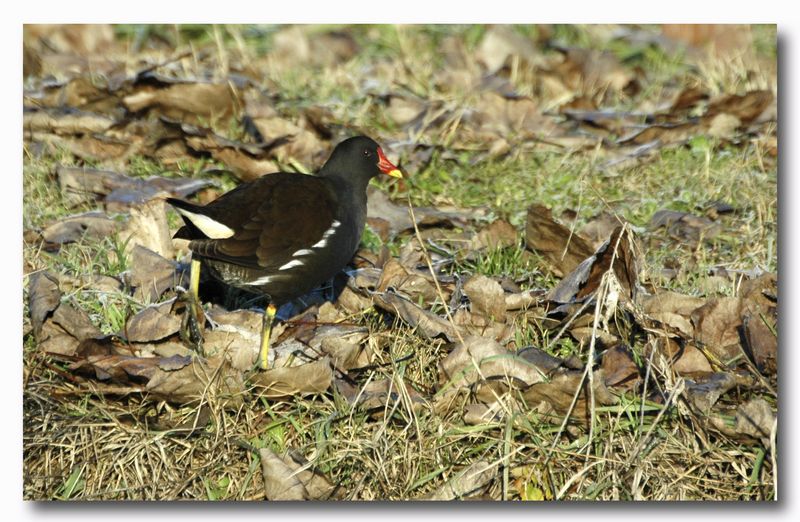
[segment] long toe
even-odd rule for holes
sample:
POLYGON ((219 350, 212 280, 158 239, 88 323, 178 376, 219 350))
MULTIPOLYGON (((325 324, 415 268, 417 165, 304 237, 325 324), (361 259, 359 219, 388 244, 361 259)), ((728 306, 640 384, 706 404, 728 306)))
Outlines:
POLYGON ((206 319, 202 306, 196 298, 189 292, 179 292, 177 302, 184 307, 182 318, 180 333, 181 340, 202 356, 205 356, 202 334, 206 319))

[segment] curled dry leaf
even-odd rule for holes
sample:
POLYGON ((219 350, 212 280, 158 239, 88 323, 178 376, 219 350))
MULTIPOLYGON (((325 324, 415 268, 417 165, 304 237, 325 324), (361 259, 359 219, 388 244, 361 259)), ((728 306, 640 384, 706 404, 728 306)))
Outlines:
POLYGON ((694 311, 705 303, 703 299, 674 292, 665 291, 644 298, 642 302, 642 309, 649 317, 675 330, 688 339, 694 338, 694 328, 691 321, 691 316, 694 311))
POLYGON ((23 127, 26 139, 32 138, 34 133, 50 133, 63 136, 101 133, 107 130, 114 124, 114 120, 103 115, 67 108, 57 108, 55 109, 25 109, 23 116, 23 127))
POLYGON ((618 226, 607 241, 597 249, 595 253, 581 263, 554 288, 548 293, 548 299, 560 303, 568 303, 582 300, 588 296, 593 295, 607 274, 613 275, 619 287, 621 294, 617 297, 627 301, 635 301, 638 289, 639 259, 639 250, 636 244, 634 235, 629 225, 618 226))
POLYGON ((55 276, 46 271, 43 271, 34 273, 30 276, 28 288, 28 302, 29 312, 34 334, 39 341, 40 339, 42 328, 45 322, 51 314, 59 305, 61 301, 61 293, 59 289, 58 280, 55 276))
POLYGON ((241 403, 244 390, 244 382, 241 372, 233 369, 224 357, 201 359, 176 355, 169 357, 136 357, 120 355, 91 355, 70 365, 71 370, 85 374, 103 381, 108 380, 120 384, 134 384, 145 383, 143 390, 160 398, 176 403, 185 404, 195 402, 203 398, 215 400, 228 407, 235 407, 241 403))
POLYGON ((453 315, 453 322, 460 330, 466 334, 493 339, 501 343, 509 342, 512 338, 514 333, 513 324, 495 321, 485 314, 481 313, 474 313, 460 307, 453 315))
POLYGON ((534 290, 528 290, 530 291, 525 291, 508 294, 505 295, 505 309, 508 311, 512 311, 531 308, 540 304, 542 300, 542 291, 534 290))
POLYGON ((707 373, 711 373, 713 369, 706 356, 696 347, 692 344, 684 340, 665 337, 659 337, 656 341, 656 346, 658 350, 667 356, 672 365, 672 369, 679 375, 686 376, 690 376, 701 375, 707 373))
POLYGON ((82 273, 72 275, 68 274, 58 274, 58 280, 59 286, 67 293, 76 291, 87 288, 100 293, 114 293, 122 290, 122 282, 117 277, 113 277, 100 274, 82 273))
POLYGON ((703 376, 695 380, 686 379, 686 392, 687 397, 693 406, 703 413, 708 413, 721 396, 725 394, 739 383, 734 375, 728 372, 718 372, 703 376))
POLYGON ((289 397, 300 394, 323 393, 329 389, 333 380, 333 370, 330 357, 324 357, 313 362, 296 366, 273 368, 259 373, 251 378, 252 383, 257 387, 259 395, 269 398, 278 398, 289 397))
POLYGON ((378 292, 384 292, 391 288, 407 297, 414 302, 420 303, 420 299, 426 303, 430 303, 436 300, 437 296, 437 291, 433 283, 430 282, 428 277, 407 269, 396 260, 392 258, 385 264, 379 281, 375 290, 378 292))
POLYGON ((321 500, 330 500, 335 489, 328 479, 303 458, 295 452, 290 451, 280 455, 268 448, 259 449, 266 499, 274 501, 321 500))
POLYGON ((403 379, 384 378, 370 381, 363 386, 355 386, 342 379, 336 379, 335 384, 337 392, 341 394, 352 407, 367 411, 372 411, 377 416, 382 416, 382 411, 390 411, 397 406, 405 408, 410 408, 419 414, 426 406, 425 398, 403 379))
POLYGON ((116 172, 85 167, 69 167, 60 165, 55 170, 62 193, 71 206, 101 198, 107 201, 112 210, 118 211, 127 209, 127 207, 144 203, 156 197, 168 195, 183 198, 211 184, 208 180, 167 178, 155 176, 145 179, 132 178, 116 172))
POLYGON ((330 144, 320 139, 314 130, 310 130, 277 115, 263 117, 252 116, 249 120, 262 138, 270 143, 269 151, 271 157, 282 163, 298 162, 305 170, 311 170, 314 165, 321 164, 330 150, 330 144))
POLYGON ((562 55, 562 62, 552 65, 549 73, 563 82, 567 89, 585 93, 603 92, 607 89, 614 91, 631 91, 638 88, 635 72, 624 67, 613 53, 594 49, 555 47, 562 55))
POLYGON ((776 327, 776 321, 771 319, 767 314, 756 314, 746 313, 742 320, 742 327, 746 350, 760 372, 766 375, 773 375, 777 373, 778 341, 776 327))
POLYGON ((470 300, 472 312, 482 314, 491 319, 498 321, 504 321, 506 309, 504 291, 498 282, 488 277, 479 274, 470 278, 463 287, 464 292, 470 300))
POLYGON ((735 430, 740 434, 750 436, 761 442, 766 449, 771 449, 771 436, 774 429, 776 429, 776 414, 768 402, 762 398, 754 398, 747 402, 738 406, 735 418, 735 430))
POLYGON ((341 370, 347 370, 366 367, 373 362, 375 354, 367 341, 369 337, 367 329, 362 327, 342 326, 324 326, 316 329, 313 337, 308 343, 312 348, 330 356, 334 367, 341 370))
POLYGON ((487 403, 494 402, 498 394, 505 392, 510 386, 521 388, 544 381, 546 377, 547 369, 539 367, 536 360, 519 356, 515 353, 507 350, 494 340, 481 337, 466 337, 464 343, 459 343, 439 365, 439 392, 437 396, 437 410, 446 412, 452 405, 452 400, 461 390, 473 388, 476 384, 489 386, 482 391, 478 385, 478 399, 487 403))
POLYGON ((517 231, 515 227, 508 222, 502 219, 498 219, 484 227, 470 240, 469 249, 476 251, 486 249, 496 249, 515 246, 517 243, 517 231))
POLYGON ((650 223, 650 228, 658 228, 663 227, 667 229, 669 235, 684 240, 698 241, 702 238, 710 239, 718 235, 721 229, 720 225, 703 216, 697 216, 690 213, 666 210, 659 210, 652 217, 650 223))
POLYGON ((47 226, 42 232, 43 239, 49 244, 58 245, 76 242, 85 236, 91 238, 102 238, 112 236, 119 230, 121 224, 98 210, 69 216, 47 226))
POLYGON ((566 227, 556 222, 552 217, 550 210, 540 205, 532 205, 527 211, 526 232, 525 238, 527 247, 544 257, 556 275, 565 276, 574 270, 579 264, 592 255, 593 251, 588 242, 578 235, 573 233, 566 227))
POLYGON ((102 337, 102 333, 91 321, 87 314, 82 310, 74 307, 67 303, 61 303, 61 295, 56 278, 47 272, 39 272, 31 277, 29 284, 29 308, 33 333, 37 340, 39 350, 46 353, 70 356, 74 354, 83 340, 102 337))
POLYGON ((602 212, 592 218, 583 226, 578 231, 579 235, 590 244, 592 248, 596 249, 600 247, 605 240, 609 237, 618 226, 624 224, 624 220, 620 217, 606 212, 602 212))
MULTIPOLYGON (((533 384, 522 394, 529 408, 536 408, 544 415, 555 415, 553 422, 558 423, 570 410, 570 418, 582 422, 587 422, 590 409, 588 375, 584 380, 584 370, 572 370, 564 368, 560 368, 550 373, 550 378, 546 381, 533 384), (576 395, 578 396, 574 406, 571 411, 570 407, 576 395)), ((610 405, 615 403, 616 399, 609 391, 605 383, 606 381, 602 370, 595 370, 593 377, 593 394, 596 405, 610 405)))
POLYGON ((738 329, 741 324, 742 299, 738 297, 723 297, 709 299, 706 303, 692 312, 691 317, 694 328, 696 340, 710 350, 723 364, 742 353, 739 345, 740 339, 738 329))
POLYGON ((145 308, 131 318, 121 334, 131 342, 152 342, 161 340, 171 336, 179 332, 181 325, 181 318, 171 313, 176 298, 174 298, 159 304, 152 305, 145 308))
POLYGON ((135 86, 135 92, 124 97, 122 101, 126 108, 133 113, 145 110, 155 111, 166 117, 193 122, 203 120, 220 118, 228 116, 233 112, 237 95, 232 83, 221 83, 217 84, 197 81, 188 81, 184 83, 173 83, 160 88, 155 88, 150 84, 141 83, 135 86))
MULTIPOLYGON (((406 205, 399 205, 392 202, 385 193, 370 186, 368 190, 368 217, 380 219, 389 223, 389 238, 408 230, 412 230, 414 226, 406 205)), ((473 219, 480 217, 480 211, 456 210, 443 210, 431 207, 415 207, 413 211, 416 218, 418 227, 430 227, 434 226, 449 227, 465 225, 473 219)))
POLYGON ((617 345, 607 350, 603 353, 601 365, 602 373, 605 379, 606 386, 622 390, 632 390, 636 388, 640 382, 640 373, 639 368, 635 361, 629 348, 625 347, 621 345, 617 345))
POLYGON ((188 280, 188 274, 184 271, 180 271, 177 264, 142 246, 136 244, 130 252, 130 263, 131 269, 125 274, 127 282, 134 290, 134 298, 141 301, 150 302, 156 302, 164 292, 179 285, 186 288, 188 280))
POLYGON ((445 319, 429 311, 423 309, 407 299, 393 292, 375 292, 372 297, 375 305, 396 315, 411 326, 416 328, 426 339, 432 339, 442 335, 452 342, 458 339, 460 333, 458 328, 445 319))
POLYGON ((489 28, 485 33, 475 53, 475 57, 484 67, 488 74, 494 74, 505 66, 509 57, 515 56, 532 65, 540 65, 543 61, 543 57, 532 41, 526 38, 516 31, 513 25, 497 25, 489 28))
POLYGON ((717 115, 726 114, 736 118, 743 125, 748 125, 758 118, 772 103, 774 99, 773 91, 765 90, 757 90, 748 92, 742 95, 734 94, 726 94, 714 100, 710 103, 704 116, 705 121, 712 121, 717 115))
POLYGON ((130 217, 124 229, 120 233, 120 239, 125 245, 126 254, 130 255, 137 246, 143 247, 165 258, 170 259, 174 257, 174 250, 166 213, 166 202, 162 199, 154 199, 140 206, 130 208, 130 217))
POLYGON ((477 461, 462 470, 450 479, 437 490, 420 498, 423 500, 451 500, 462 499, 482 493, 486 489, 497 473, 496 466, 487 461, 477 461))

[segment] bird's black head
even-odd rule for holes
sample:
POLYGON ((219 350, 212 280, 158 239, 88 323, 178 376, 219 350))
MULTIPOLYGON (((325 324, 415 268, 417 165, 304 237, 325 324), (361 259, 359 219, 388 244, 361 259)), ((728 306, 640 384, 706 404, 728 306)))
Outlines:
POLYGON ((362 136, 356 136, 345 140, 338 144, 328 160, 319 173, 325 176, 334 176, 351 179, 362 179, 367 183, 372 177, 383 174, 402 179, 402 175, 398 168, 387 159, 380 147, 375 141, 368 137, 362 136))

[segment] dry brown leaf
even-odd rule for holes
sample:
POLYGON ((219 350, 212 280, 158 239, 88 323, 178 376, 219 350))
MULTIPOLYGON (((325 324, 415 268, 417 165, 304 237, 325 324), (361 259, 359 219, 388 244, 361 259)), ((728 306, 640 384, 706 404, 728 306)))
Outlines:
POLYGON ((709 413, 720 397, 738 384, 736 378, 731 373, 723 372, 718 372, 693 380, 686 379, 686 388, 685 393, 692 405, 702 413, 709 413))
POLYGON ((221 83, 217 84, 198 81, 187 81, 183 83, 173 83, 160 88, 154 88, 150 85, 142 84, 136 86, 136 91, 124 97, 122 101, 126 108, 132 112, 147 110, 156 111, 160 114, 169 118, 184 120, 190 122, 227 117, 233 113, 237 96, 232 83, 221 83))
POLYGON ((762 398, 756 398, 740 405, 737 409, 735 419, 735 430, 740 434, 750 436, 762 442, 765 448, 771 449, 771 436, 773 431, 776 427, 776 414, 768 402, 762 398))
POLYGON ((777 373, 778 351, 777 325, 775 321, 768 319, 768 315, 744 313, 742 320, 742 327, 746 350, 760 372, 765 375, 773 375, 777 373))
POLYGON ((509 324, 493 320, 484 313, 473 313, 464 308, 459 308, 453 315, 453 323, 463 332, 469 335, 484 337, 502 343, 510 342, 514 332, 513 324, 509 324))
POLYGON ((121 355, 90 355, 70 366, 71 370, 85 374, 103 381, 108 380, 122 384, 146 382, 143 390, 159 398, 182 404, 192 403, 204 398, 217 400, 222 405, 234 407, 241 403, 244 390, 244 383, 241 372, 232 369, 226 360, 220 357, 204 360, 176 355, 171 357, 136 357, 121 355))
POLYGON ((259 448, 266 499, 273 501, 324 500, 330 500, 335 488, 325 476, 319 472, 297 453, 289 451, 280 456, 269 448, 259 448))
POLYGON ((434 284, 425 276, 411 271, 407 269, 396 260, 392 258, 385 265, 382 272, 381 277, 375 289, 378 292, 385 292, 391 288, 416 303, 420 303, 420 299, 426 303, 430 303, 436 300, 438 294, 434 284))
MULTIPOLYGON (((482 337, 466 337, 463 344, 459 343, 439 364, 439 371, 440 390, 438 399, 440 403, 439 408, 448 407, 447 398, 457 394, 460 389, 467 389, 478 383, 494 382, 504 387, 509 384, 523 388, 545 380, 546 371, 527 359, 507 350, 495 341, 482 337)), ((495 397, 493 393, 487 397, 492 403, 495 397)))
POLYGON ((80 273, 75 275, 65 274, 58 274, 58 283, 65 293, 69 293, 83 289, 88 289, 100 293, 114 293, 122 290, 122 283, 117 277, 113 277, 100 274, 80 273))
POLYGON ((83 236, 97 239, 113 236, 120 227, 120 223, 112 219, 103 213, 96 211, 83 213, 69 216, 47 226, 42 232, 43 239, 48 243, 55 245, 60 245, 79 241, 83 236))
POLYGON ((347 370, 365 367, 372 363, 375 354, 367 341, 369 337, 368 330, 362 327, 342 326, 324 326, 316 329, 313 338, 308 341, 309 346, 330 356, 334 367, 341 370, 347 370))
POLYGON ((132 178, 115 172, 84 167, 70 167, 61 165, 56 168, 56 172, 62 193, 71 206, 95 200, 102 197, 113 208, 109 210, 116 211, 126 210, 129 206, 142 204, 158 196, 167 195, 184 198, 211 183, 207 180, 166 178, 155 176, 145 179, 132 178))
POLYGON ((485 33, 475 53, 475 57, 484 67, 488 74, 494 74, 505 66, 509 57, 516 56, 522 59, 530 65, 540 65, 543 61, 542 55, 537 49, 533 41, 527 39, 517 32, 513 25, 496 25, 489 28, 485 33))
POLYGON ((698 86, 687 86, 678 92, 666 113, 666 114, 671 116, 679 112, 685 111, 694 107, 700 102, 708 99, 709 96, 706 90, 698 86))
MULTIPOLYGON (((407 206, 393 203, 385 193, 373 187, 368 187, 368 217, 381 219, 389 223, 389 238, 393 238, 397 234, 414 228, 407 206)), ((444 227, 463 226, 473 219, 480 217, 480 212, 461 210, 443 210, 431 207, 414 207, 413 211, 419 228, 437 226, 444 227)), ((403 264, 408 266, 408 262, 403 264)))
MULTIPOLYGON (((477 143, 483 141, 489 150, 493 147, 498 148, 497 137, 506 136, 510 133, 520 133, 524 135, 539 137, 552 134, 556 128, 556 122, 553 117, 543 114, 541 107, 537 102, 529 98, 517 97, 510 98, 492 91, 481 91, 472 107, 473 111, 469 114, 464 123, 477 132, 477 137, 490 139, 476 139, 477 143)), ((494 154, 502 153, 502 150, 493 150, 494 154)))
POLYGON ((601 365, 606 386, 624 390, 633 390, 640 384, 640 371, 629 349, 621 344, 607 350, 603 353, 601 365))
POLYGON ((657 339, 656 345, 658 350, 662 352, 668 357, 672 364, 672 368, 678 375, 687 376, 694 376, 712 372, 713 368, 704 354, 692 344, 682 340, 661 337, 657 339))
POLYGON ((565 276, 574 270, 579 264, 592 255, 593 251, 588 242, 578 235, 573 233, 566 227, 556 222, 552 217, 550 210, 540 205, 532 205, 527 211, 526 232, 526 246, 544 257, 550 265, 556 275, 565 276))
MULTIPOLYGON (((563 367, 551 373, 551 377, 545 382, 536 383, 529 387, 523 394, 527 405, 532 408, 538 408, 543 415, 556 414, 553 423, 560 422, 569 409, 576 394, 578 398, 571 412, 571 418, 581 422, 587 422, 589 412, 588 401, 588 375, 584 383, 584 371, 570 370, 563 367)), ((593 377, 594 389, 594 397, 596 405, 607 405, 614 404, 616 400, 607 389, 604 376, 602 370, 596 370, 593 377)))
POLYGON ((69 108, 57 108, 53 109, 25 109, 23 117, 23 129, 27 140, 39 133, 50 133, 63 136, 101 133, 107 130, 115 123, 113 119, 103 115, 69 108))
POLYGON ((323 393, 329 389, 333 380, 333 370, 330 357, 324 357, 313 362, 296 366, 274 368, 258 373, 251 379, 254 385, 259 388, 259 395, 269 398, 282 398, 302 394, 323 393))
POLYGON ((181 318, 171 313, 175 300, 174 298, 159 304, 152 305, 143 309, 129 320, 125 328, 122 333, 130 342, 150 342, 162 340, 173 335, 179 331, 181 326, 181 318))
POLYGON ((738 297, 711 298, 703 305, 692 312, 691 319, 695 329, 695 339, 714 354, 723 364, 742 353, 739 344, 740 339, 738 329, 741 325, 742 299, 738 297))
POLYGON ((28 44, 42 47, 57 53, 68 53, 78 55, 83 55, 107 51, 109 47, 114 45, 114 29, 112 24, 24 24, 23 29, 23 38, 28 44))
POLYGON ((757 119, 770 105, 774 99, 773 91, 765 90, 749 91, 743 95, 731 94, 727 94, 711 101, 704 116, 704 120, 708 122, 713 121, 714 117, 721 114, 727 114, 738 119, 744 127, 757 119))
POLYGON ((445 501, 461 499, 479 494, 486 489, 497 473, 496 466, 487 461, 477 461, 457 473, 437 490, 419 498, 425 500, 440 500, 445 501))
POLYGON ((618 297, 624 300, 635 301, 638 290, 639 258, 639 249, 636 243, 634 234, 628 225, 618 226, 610 238, 589 257, 576 267, 574 271, 566 276, 558 285, 549 292, 548 299, 558 303, 569 303, 583 299, 596 291, 606 273, 613 273, 622 293, 618 297))
POLYGON ((721 229, 720 225, 703 216, 697 216, 686 212, 682 212, 666 210, 658 210, 652 217, 650 221, 650 228, 656 228, 665 227, 671 236, 684 240, 699 241, 701 238, 710 239, 718 235, 721 229))
POLYGON ((271 157, 282 163, 298 162, 305 170, 310 171, 325 160, 330 151, 331 145, 317 136, 316 132, 306 129, 295 123, 276 115, 267 117, 251 117, 251 122, 265 142, 274 143, 269 150, 271 157))
POLYGON ((392 292, 385 292, 381 293, 375 292, 373 296, 374 304, 379 307, 396 315, 411 326, 416 327, 419 333, 427 339, 433 339, 443 334, 451 343, 459 338, 458 328, 443 318, 429 311, 423 309, 407 299, 392 292))
POLYGON ((363 386, 356 386, 349 384, 346 380, 337 379, 335 385, 337 390, 352 407, 367 411, 374 410, 375 415, 382 416, 382 411, 391 411, 396 403, 405 403, 406 396, 410 402, 410 406, 417 413, 421 412, 426 406, 426 402, 422 395, 418 392, 404 380, 399 380, 387 378, 370 381, 363 386))
POLYGON ((482 314, 491 319, 498 321, 504 321, 506 309, 504 291, 498 282, 483 275, 478 274, 470 278, 463 287, 464 292, 470 300, 472 312, 482 314))
POLYGON ((130 255, 135 247, 140 246, 148 249, 163 257, 171 260, 174 256, 174 250, 166 213, 166 202, 162 199, 154 199, 142 205, 130 208, 130 217, 124 229, 120 233, 120 239, 125 245, 126 254, 130 255))
POLYGON ((498 219, 483 228, 470 240, 469 250, 476 251, 484 249, 496 249, 515 246, 517 243, 517 230, 509 223, 502 219, 498 219))
POLYGON ((187 288, 188 276, 184 271, 178 271, 177 264, 142 246, 136 244, 130 252, 130 270, 125 274, 127 282, 134 290, 134 298, 146 302, 156 302, 165 291, 179 285, 187 288))
POLYGON ((599 248, 602 244, 613 232, 616 228, 625 222, 621 217, 606 212, 602 212, 592 218, 578 230, 578 234, 589 243, 590 247, 595 249, 599 248))
POLYGON ((642 309, 649 317, 679 332, 687 339, 692 339, 694 335, 694 327, 691 321, 691 314, 706 302, 703 299, 673 292, 667 291, 643 298, 642 309))
POLYGON ((512 311, 531 308, 540 304, 542 300, 542 292, 532 290, 508 294, 505 295, 505 307, 507 311, 512 311))
POLYGON ((607 90, 632 92, 639 88, 635 73, 622 65, 613 53, 595 49, 573 48, 555 48, 562 54, 562 62, 552 65, 547 73, 565 84, 567 89, 583 93, 597 93, 607 90))
POLYGON ((60 305, 61 293, 59 289, 58 280, 55 276, 46 271, 35 273, 30 277, 28 287, 28 300, 29 312, 34 334, 37 340, 41 340, 42 327, 52 312, 60 305))

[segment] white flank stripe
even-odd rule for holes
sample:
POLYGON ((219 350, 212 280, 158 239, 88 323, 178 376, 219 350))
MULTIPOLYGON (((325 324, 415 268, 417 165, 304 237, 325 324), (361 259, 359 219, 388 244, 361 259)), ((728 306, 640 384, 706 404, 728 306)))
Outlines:
POLYGON ((273 280, 274 280, 275 276, 265 276, 255 280, 246 283, 244 284, 251 285, 262 285, 268 283, 273 280))
POLYGON ((312 244, 312 248, 322 248, 326 246, 327 244, 327 240, 324 238, 313 245, 312 244))
POLYGON ((298 260, 293 260, 279 267, 279 270, 286 270, 294 267, 303 265, 303 262, 298 260))
POLYGON ((334 229, 340 226, 341 224, 338 220, 334 220, 331 225, 331 228, 335 228, 334 229))
POLYGON ((201 214, 193 213, 183 209, 177 208, 177 211, 191 221, 203 234, 212 239, 223 239, 228 238, 234 235, 234 230, 221 223, 201 214))
POLYGON ((292 257, 304 256, 305 255, 312 254, 313 252, 312 250, 308 249, 302 249, 297 251, 292 254, 292 257))

